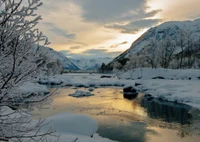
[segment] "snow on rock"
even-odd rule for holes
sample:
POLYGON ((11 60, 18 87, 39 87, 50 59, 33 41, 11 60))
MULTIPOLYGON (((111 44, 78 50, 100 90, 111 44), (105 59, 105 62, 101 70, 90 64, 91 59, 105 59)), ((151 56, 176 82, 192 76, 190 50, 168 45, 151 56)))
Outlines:
POLYGON ((128 84, 123 87, 123 92, 129 92, 138 93, 139 92, 139 88, 138 88, 131 84, 128 84))
POLYGON ((88 90, 92 92, 93 90, 94 92, 94 88, 90 87, 88 90))
POLYGON ((6 106, 0 106, 0 113, 3 117, 4 114, 5 116, 8 115, 15 113, 14 112, 10 107, 6 106))
POLYGON ((49 92, 49 91, 46 86, 41 85, 37 83, 27 82, 23 84, 18 88, 20 92, 22 92, 24 94, 29 94, 34 93, 32 94, 39 93, 48 94, 49 92))
POLYGON ((51 120, 51 124, 53 128, 53 129, 57 130, 58 133, 63 134, 68 133, 80 135, 87 136, 91 136, 97 131, 98 127, 97 122, 93 119, 85 115, 79 114, 61 113, 63 114, 60 114, 47 118, 47 121, 51 120))
POLYGON ((73 94, 69 94, 69 96, 78 97, 92 96, 94 94, 89 93, 91 92, 80 90, 76 90, 73 94))

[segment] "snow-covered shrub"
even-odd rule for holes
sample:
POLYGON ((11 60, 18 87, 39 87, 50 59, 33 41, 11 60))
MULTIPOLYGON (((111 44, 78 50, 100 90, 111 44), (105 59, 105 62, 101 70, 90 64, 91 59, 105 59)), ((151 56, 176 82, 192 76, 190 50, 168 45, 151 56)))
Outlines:
MULTIPOLYGON (((44 52, 43 47, 49 43, 47 39, 36 27, 37 23, 42 18, 36 14, 35 11, 42 3, 38 0, 0 0, 0 63, 0 140, 24 141, 28 141, 31 139, 37 141, 41 140, 47 135, 52 133, 52 130, 42 133, 39 132, 43 124, 42 120, 35 125, 31 123, 31 115, 23 115, 29 111, 20 109, 20 105, 21 106, 25 105, 15 102, 16 98, 20 99, 24 99, 20 91, 17 91, 16 88, 20 87, 23 83, 37 76, 41 72, 45 70, 46 66, 50 60, 48 56, 45 56, 49 53, 44 52)), ((45 98, 38 96, 34 100, 35 103, 44 99, 45 98)))

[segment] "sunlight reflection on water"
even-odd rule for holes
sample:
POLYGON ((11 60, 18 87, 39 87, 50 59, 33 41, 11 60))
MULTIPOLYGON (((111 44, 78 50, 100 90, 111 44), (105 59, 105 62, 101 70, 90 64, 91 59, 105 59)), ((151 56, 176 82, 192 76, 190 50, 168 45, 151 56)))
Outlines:
MULTIPOLYGON (((94 118, 98 122, 99 126, 98 132, 101 136, 110 138, 111 139, 124 142, 165 142, 169 142, 173 141, 180 142, 198 142, 200 138, 199 136, 194 136, 188 133, 186 133, 180 124, 182 123, 182 119, 185 119, 183 124, 187 124, 188 120, 190 119, 190 115, 188 113, 189 109, 184 105, 162 102, 150 101, 143 99, 143 95, 139 94, 134 100, 125 99, 122 93, 122 88, 112 87, 114 88, 99 88, 95 89, 92 93, 96 95, 90 97, 76 98, 67 95, 75 92, 76 88, 60 88, 57 95, 52 96, 52 103, 47 105, 48 109, 34 110, 34 113, 37 113, 44 118, 64 112, 79 113, 86 114, 94 118)), ((80 90, 88 90, 88 88, 77 88, 80 90)))

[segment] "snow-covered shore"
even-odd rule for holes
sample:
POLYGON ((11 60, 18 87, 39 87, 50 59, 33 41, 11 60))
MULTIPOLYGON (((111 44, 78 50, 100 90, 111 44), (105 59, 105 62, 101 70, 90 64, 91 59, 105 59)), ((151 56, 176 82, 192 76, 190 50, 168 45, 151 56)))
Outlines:
POLYGON ((165 100, 170 101, 187 104, 195 108, 196 108, 200 109, 200 70, 191 69, 183 70, 161 69, 163 68, 155 69, 145 68, 141 68, 139 69, 131 70, 126 72, 119 75, 120 78, 125 79, 137 79, 135 84, 141 84, 139 87, 141 92, 143 92, 147 95, 153 97, 154 97, 165 100))
POLYGON ((153 97, 160 98, 168 101, 172 101, 187 104, 200 109, 200 71, 195 69, 183 70, 161 69, 140 68, 142 69, 138 69, 120 73, 119 72, 117 76, 113 75, 105 75, 109 77, 102 78, 103 74, 77 74, 79 73, 58 75, 43 79, 40 79, 40 83, 42 82, 45 84, 61 84, 62 87, 70 86, 79 87, 93 87, 114 86, 118 86, 122 87, 126 85, 131 85, 135 86, 136 83, 141 84, 139 87, 141 92, 151 95, 153 97))

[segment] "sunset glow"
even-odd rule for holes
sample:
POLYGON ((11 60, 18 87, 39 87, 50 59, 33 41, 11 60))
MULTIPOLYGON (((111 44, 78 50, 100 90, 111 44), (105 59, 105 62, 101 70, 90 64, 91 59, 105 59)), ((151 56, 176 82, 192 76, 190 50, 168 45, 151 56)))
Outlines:
POLYGON ((43 19, 39 25, 39 28, 48 36, 51 43, 50 47, 51 47, 57 51, 60 51, 66 55, 72 57, 81 54, 83 57, 85 52, 92 50, 101 51, 105 52, 106 56, 114 57, 118 55, 130 47, 133 42, 148 29, 154 26, 158 25, 163 22, 174 20, 192 20, 200 17, 199 10, 200 0, 184 0, 184 2, 181 0, 177 0, 172 2, 168 0, 164 0, 161 2, 158 0, 150 0, 148 1, 144 0, 140 1, 136 0, 132 1, 128 0, 122 2, 117 0, 113 6, 112 1, 108 1, 86 0, 81 1, 79 0, 75 1, 69 0, 70 1, 58 0, 55 4, 54 0, 44 1, 43 5, 38 12, 42 15, 43 19))

